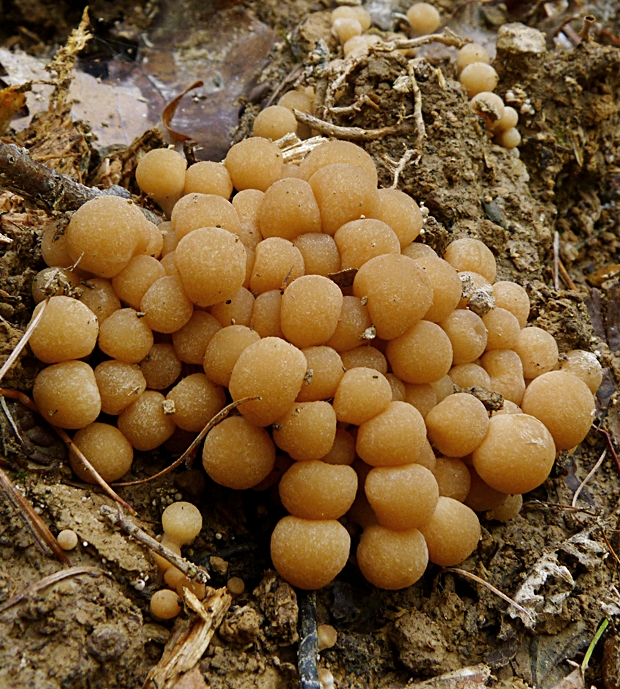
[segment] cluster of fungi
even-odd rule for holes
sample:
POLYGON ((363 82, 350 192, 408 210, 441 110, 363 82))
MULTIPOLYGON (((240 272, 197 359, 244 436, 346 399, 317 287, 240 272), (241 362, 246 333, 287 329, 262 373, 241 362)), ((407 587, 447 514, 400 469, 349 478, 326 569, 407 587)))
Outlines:
MULTIPOLYGON (((207 433, 202 450, 203 468, 215 483, 237 490, 277 488, 287 515, 277 523, 270 542, 273 564, 282 577, 301 589, 317 589, 331 582, 351 558, 351 535, 361 533, 354 560, 367 581, 384 589, 399 589, 416 583, 430 563, 455 566, 473 554, 480 537, 479 511, 505 522, 519 513, 523 494, 543 484, 559 451, 573 448, 584 439, 592 423, 602 368, 593 354, 576 350, 560 356, 553 336, 527 323, 530 307, 527 291, 512 281, 496 281, 496 258, 480 240, 464 236, 452 242, 442 257, 419 240, 425 219, 416 202, 401 190, 379 187, 374 160, 354 143, 325 139, 297 165, 284 164, 281 148, 271 140, 285 133, 267 111, 255 121, 255 136, 233 145, 223 163, 199 162, 188 167, 185 158, 170 148, 152 150, 140 160, 135 176, 142 191, 163 209, 169 220, 155 227, 132 201, 104 195, 82 205, 62 233, 51 225, 42 237, 42 254, 48 266, 34 280, 33 296, 47 305, 29 341, 33 354, 48 366, 39 373, 32 390, 38 409, 52 425, 76 431, 72 440, 105 480, 112 483, 129 472, 135 451, 185 446, 231 401, 246 400, 207 433)), ((164 543, 177 552, 199 534, 203 522, 199 510, 188 503, 173 503, 163 515, 164 543)), ((170 589, 154 594, 152 612, 165 620, 180 612, 175 592, 191 582, 162 558, 158 562, 170 589)), ((348 48, 367 26, 363 8, 342 8, 334 12, 334 29, 348 48)), ((276 109, 310 109, 310 94, 299 90, 285 95, 276 109)), ((470 50, 461 65, 464 85, 473 66, 486 64, 482 53, 470 50)), ((72 454, 71 465, 80 479, 93 483, 91 472, 72 454)))

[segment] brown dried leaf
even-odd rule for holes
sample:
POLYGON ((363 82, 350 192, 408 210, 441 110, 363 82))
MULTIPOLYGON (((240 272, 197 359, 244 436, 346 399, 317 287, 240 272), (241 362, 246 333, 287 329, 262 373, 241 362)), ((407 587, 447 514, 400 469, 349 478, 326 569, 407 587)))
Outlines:
POLYGON ((142 689, 175 689, 182 677, 193 670, 205 652, 213 635, 220 624, 233 599, 225 588, 215 590, 208 587, 205 599, 201 603, 189 589, 183 588, 183 596, 186 607, 195 613, 188 619, 179 617, 175 622, 173 633, 158 664, 151 669, 142 689))
POLYGON ((204 85, 202 80, 198 80, 188 87, 180 94, 167 104, 162 113, 162 121, 173 142, 178 141, 190 141, 192 137, 172 129, 171 122, 182 99, 187 93, 195 89, 199 88, 204 85))
POLYGON ((587 276, 587 282, 594 287, 600 287, 607 281, 616 278, 620 275, 620 264, 612 264, 610 265, 604 266, 596 270, 587 276))
POLYGON ((331 273, 327 276, 337 285, 342 288, 351 286, 357 273, 358 268, 348 268, 335 273, 331 273))
POLYGON ((582 671, 580 667, 578 667, 553 687, 553 689, 586 689, 582 671))
POLYGON ((29 81, 25 84, 20 86, 8 86, 0 91, 0 135, 4 134, 15 115, 26 105, 26 100, 25 91, 29 90, 31 85, 29 81))

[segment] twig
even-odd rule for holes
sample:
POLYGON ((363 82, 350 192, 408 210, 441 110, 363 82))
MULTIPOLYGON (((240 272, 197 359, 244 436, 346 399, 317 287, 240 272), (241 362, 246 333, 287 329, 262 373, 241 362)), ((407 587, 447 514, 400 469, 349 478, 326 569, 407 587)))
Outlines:
POLYGON ((407 64, 407 70, 411 83, 411 87, 414 98, 414 120, 417 128, 416 147, 419 154, 422 155, 422 149, 426 135, 425 126, 422 114, 422 101, 421 92, 416 79, 414 63, 410 60, 407 64))
POLYGON ((187 577, 196 581, 199 583, 206 584, 210 577, 205 570, 175 553, 160 543, 137 526, 125 517, 120 509, 116 510, 109 506, 103 505, 100 508, 100 514, 113 524, 129 535, 137 540, 157 554, 164 558, 184 573, 187 577))
POLYGON ((26 407, 32 411, 38 414, 39 413, 38 409, 32 400, 24 393, 20 391, 6 388, 0 388, 0 393, 3 397, 7 397, 10 399, 14 399, 22 403, 26 407))
POLYGON ((338 67, 331 70, 333 73, 327 83, 322 106, 322 112, 328 115, 332 109, 336 101, 336 95, 338 91, 345 83, 348 76, 359 66, 367 62, 369 57, 365 54, 360 54, 355 51, 346 57, 342 63, 337 63, 338 67))
POLYGON ((597 429, 600 432, 606 437, 607 445, 611 455, 616 465, 617 470, 620 472, 620 461, 618 457, 617 453, 613 444, 611 436, 609 432, 599 426, 597 429))
POLYGON ((31 585, 18 594, 13 597, 0 606, 0 613, 1 613, 21 602, 31 595, 38 593, 47 587, 66 579, 84 574, 94 577, 105 576, 110 577, 110 575, 102 570, 95 567, 80 566, 62 570, 46 577, 31 585))
POLYGON ((64 565, 69 565, 70 561, 45 523, 41 518, 34 510, 30 503, 19 490, 15 487, 6 473, 0 468, 0 488, 4 493, 9 501, 17 511, 25 525, 31 533, 36 544, 44 555, 48 557, 55 555, 64 565))
POLYGON ((376 52, 392 52, 396 50, 416 48, 434 42, 438 42, 450 46, 461 48, 470 41, 462 38, 446 28, 442 34, 433 34, 411 39, 398 39, 386 42, 377 42, 370 47, 370 50, 376 52))
POLYGON ((205 652, 215 632, 222 621, 232 601, 231 597, 226 588, 208 591, 206 598, 202 602, 186 587, 183 596, 186 607, 197 614, 192 620, 178 618, 175 622, 174 631, 165 648, 159 663, 149 671, 142 689, 171 689, 178 685, 180 678, 195 668, 205 652))
POLYGON ((244 398, 235 401, 228 405, 212 418, 207 425, 194 440, 183 454, 170 465, 161 471, 154 475, 145 479, 134 481, 117 483, 111 484, 118 487, 123 487, 141 485, 157 479, 167 474, 173 470, 184 461, 186 461, 186 467, 191 468, 193 461, 196 448, 212 428, 226 418, 230 412, 245 402, 261 399, 257 396, 244 398))
POLYGON ((79 448, 62 428, 54 427, 54 429, 69 449, 83 465, 86 470, 90 473, 97 483, 115 502, 129 511, 132 515, 136 515, 136 511, 124 500, 116 493, 97 471, 79 448))
POLYGON ((30 323, 14 349, 3 365, 0 369, 0 382, 4 376, 16 360, 27 343, 41 319, 49 302, 49 297, 41 304, 43 304, 36 316, 30 323))
MULTIPOLYGON (((100 475, 81 451, 73 442, 64 429, 55 426, 51 426, 63 441, 79 460, 83 463, 84 467, 88 470, 99 485, 113 500, 126 509, 132 514, 136 514, 135 510, 115 492, 105 480, 100 475)), ((20 391, 4 388, 0 388, 0 395, 6 397, 20 401, 24 406, 38 414, 40 413, 35 403, 26 395, 20 391)))
POLYGON ((360 112, 363 106, 367 105, 377 111, 380 111, 380 107, 366 94, 364 94, 353 103, 351 105, 339 107, 335 106, 330 109, 330 113, 341 115, 351 114, 360 112))
POLYGON ((317 662, 318 654, 318 636, 316 614, 316 591, 304 591, 299 593, 299 633, 300 639, 298 653, 298 659, 299 683, 300 689, 321 689, 318 672, 317 662))
MULTIPOLYGON (((16 193, 44 209, 58 212, 75 211, 88 201, 100 196, 113 195, 131 200, 131 194, 124 188, 114 184, 107 189, 99 189, 82 185, 70 177, 54 170, 31 158, 27 149, 0 142, 0 188, 16 193)), ((148 209, 140 208, 147 219, 158 224, 162 220, 148 209)))
POLYGON ((536 500, 532 500, 523 504, 523 507, 529 507, 527 508, 537 507, 541 507, 554 508, 568 511, 584 513, 590 516, 596 517, 600 516, 598 514, 589 510, 575 507, 558 503, 553 503, 536 500))
POLYGON ((295 164, 299 164, 305 157, 309 153, 328 139, 322 136, 316 136, 309 139, 303 140, 298 139, 296 135, 287 135, 275 142, 281 149, 284 163, 295 164))
POLYGON ((409 126, 402 123, 375 129, 365 129, 358 127, 349 127, 336 125, 317 118, 312 115, 293 109, 293 113, 298 121, 307 124, 322 134, 338 139, 367 141, 379 139, 387 136, 404 132, 409 126))
POLYGON ((609 540, 602 526, 601 525, 600 531, 610 553, 613 557, 618 565, 620 565, 620 559, 616 553, 609 540))
MULTIPOLYGON (((393 182, 391 186, 392 189, 396 189, 398 185, 400 175, 401 175, 404 169, 410 161, 417 150, 406 148, 405 152, 399 161, 394 161, 386 155, 381 156, 388 170, 393 173, 393 182)), ((419 162, 420 156, 414 161, 415 165, 419 162)))
POLYGON ((12 415, 4 397, 5 396, 0 395, 0 405, 16 436, 19 441, 23 443, 24 441, 23 436, 12 415))
POLYGON ((560 289, 559 270, 559 259, 560 241, 559 232, 555 231, 554 236, 553 248, 554 252, 554 287, 556 291, 560 289))
POLYGON ((486 587, 496 595, 524 614, 534 623, 534 620, 530 613, 524 608, 498 589, 486 581, 476 575, 464 570, 457 568, 453 568, 444 568, 444 571, 457 573, 478 583, 486 587))
POLYGON ((603 462, 605 458, 607 453, 607 449, 605 449, 598 460, 594 466, 584 479, 577 489, 573 497, 571 505, 572 507, 576 507, 576 504, 580 494, 587 483, 592 477, 600 467, 603 462))
POLYGON ((301 74, 303 69, 301 65, 297 65, 284 77, 278 86, 271 95, 267 102, 266 101, 265 107, 272 105, 276 98, 282 91, 284 87, 296 81, 301 74))
POLYGON ((578 290, 575 284, 569 275, 561 259, 558 259, 559 271, 562 278, 565 282, 569 289, 574 290, 578 290))

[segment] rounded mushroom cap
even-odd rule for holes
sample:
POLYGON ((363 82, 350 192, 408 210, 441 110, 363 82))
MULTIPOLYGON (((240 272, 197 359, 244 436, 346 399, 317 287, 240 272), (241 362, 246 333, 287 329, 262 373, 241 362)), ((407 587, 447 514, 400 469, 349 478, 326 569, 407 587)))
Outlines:
POLYGON ((347 531, 337 520, 307 520, 288 515, 277 523, 271 538, 271 555, 274 566, 280 575, 292 585, 305 590, 309 590, 321 588, 331 582, 344 567, 349 556, 350 546, 350 537, 347 531))
POLYGON ((428 563, 428 549, 423 535, 416 529, 400 531, 394 531, 379 525, 371 525, 364 529, 356 555, 357 563, 364 576, 369 582, 378 587, 389 590, 401 589, 412 585, 423 575, 428 563))
MULTIPOLYGON (((116 427, 105 423, 95 422, 76 432, 73 441, 93 467, 107 483, 112 482, 124 476, 131 467, 133 459, 133 449, 128 441, 116 427)), ((95 484, 96 480, 90 471, 74 453, 70 453, 69 457, 72 468, 79 478, 85 482, 95 484)))
POLYGON ((451 498, 445 497, 440 497, 436 508, 430 521, 421 530, 428 548, 430 562, 443 566, 454 566, 459 564, 469 557, 476 548, 481 534, 480 524, 477 515, 467 506, 451 498))
POLYGON ((236 490, 245 490, 256 486, 268 476, 274 467, 275 461, 275 446, 267 431, 248 422, 244 417, 233 416, 225 419, 211 430, 205 440, 202 457, 203 465, 208 475, 217 483, 236 490))
POLYGON ((45 309, 39 322, 32 333, 29 341, 30 347, 37 358, 44 363, 58 363, 88 356, 94 349, 99 332, 98 320, 94 313, 85 305, 76 299, 64 296, 55 296, 50 298, 48 304, 40 303, 35 309, 33 315, 33 321, 42 309, 45 309))
POLYGON ((545 425, 552 437, 558 450, 566 450, 576 446, 585 438, 592 425, 595 412, 595 404, 593 396, 588 387, 579 377, 564 371, 550 371, 539 376, 530 382, 524 393, 521 406, 524 412, 535 417, 545 425))
POLYGON ((529 492, 543 483, 548 476, 554 463, 556 450, 552 436, 542 422, 526 413, 521 414, 504 414, 491 417, 487 435, 472 456, 474 468, 482 480, 496 490, 510 494, 529 492))
POLYGON ((179 545, 183 545, 192 542, 200 532, 203 522, 202 516, 197 507, 190 503, 182 501, 172 503, 166 508, 162 515, 162 526, 167 538, 179 545))

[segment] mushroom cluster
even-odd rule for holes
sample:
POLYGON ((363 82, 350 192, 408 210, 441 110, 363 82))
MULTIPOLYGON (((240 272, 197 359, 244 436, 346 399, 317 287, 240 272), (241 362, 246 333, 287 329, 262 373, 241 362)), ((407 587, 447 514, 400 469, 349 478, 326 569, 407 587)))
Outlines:
MULTIPOLYGON (((151 151, 138 163, 137 178, 142 190, 170 214, 170 220, 155 228, 131 202, 108 196, 90 201, 74 214, 63 235, 43 236, 43 256, 63 280, 50 280, 49 269, 37 282, 43 297, 52 287, 75 296, 52 296, 30 341, 34 355, 47 364, 35 381, 34 398, 42 414, 55 426, 76 430, 74 442, 107 481, 117 480, 130 469, 134 450, 150 451, 180 434, 192 438, 229 402, 251 398, 207 434, 202 451, 203 468, 215 482, 236 490, 271 487, 280 477, 279 496, 289 514, 276 525, 271 542, 272 562, 283 577, 300 588, 315 589, 329 583, 350 558, 350 523, 364 528, 355 557, 364 577, 379 587, 395 589, 414 584, 430 562, 457 565, 474 552, 481 532, 476 511, 492 510, 495 518, 508 519, 520 510, 520 495, 540 485, 550 473, 557 451, 572 448, 583 440, 591 425, 601 368, 593 354, 571 351, 560 364, 554 337, 538 327, 528 326, 529 297, 517 283, 497 280, 494 254, 478 239, 463 237, 451 242, 442 258, 418 240, 424 218, 416 202, 400 190, 379 189, 374 161, 361 147, 342 141, 327 141, 314 148, 293 171, 285 167, 279 146, 258 136, 232 146, 224 163, 198 163, 186 169, 185 158, 169 148, 151 151), (479 391, 503 396, 503 408, 489 412, 479 391), (93 368, 84 360, 97 348, 106 359, 93 368)), ((165 537, 175 548, 196 536, 200 514, 192 508, 190 536, 165 515, 165 537)), ((183 575, 172 567, 164 576, 175 589, 183 575)), ((74 457, 73 467, 83 481, 93 479, 74 457)))

